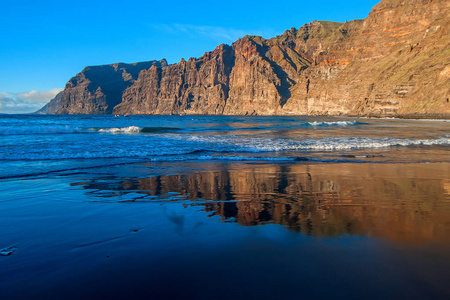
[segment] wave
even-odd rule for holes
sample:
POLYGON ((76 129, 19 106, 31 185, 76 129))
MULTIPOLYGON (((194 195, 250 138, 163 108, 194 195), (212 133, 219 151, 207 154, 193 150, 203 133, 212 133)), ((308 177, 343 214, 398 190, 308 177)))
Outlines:
MULTIPOLYGON (((274 156, 283 159, 315 152, 337 152, 342 151, 349 155, 354 150, 373 149, 395 147, 414 147, 445 146, 450 145, 450 136, 446 135, 433 139, 421 139, 378 137, 340 137, 316 138, 312 137, 302 138, 289 138, 281 136, 275 136, 256 137, 245 135, 207 135, 167 133, 130 139, 119 136, 113 138, 99 139, 92 135, 87 138, 75 137, 74 141, 67 141, 71 139, 38 142, 39 147, 32 147, 17 145, 9 143, 0 148, 0 161, 19 161, 81 159, 116 158, 133 159, 160 159, 166 157, 182 160, 190 160, 199 157, 239 157, 274 156)), ((142 132, 142 127, 131 126, 119 128, 119 132, 142 132)), ((107 128, 99 128, 98 131, 107 128)), ((86 132, 85 129, 78 132, 86 132)), ((230 160, 234 158, 226 158, 230 160)))
POLYGON ((114 133, 112 134, 121 133, 166 133, 181 130, 180 128, 172 127, 143 127, 133 126, 129 126, 127 127, 123 127, 101 128, 90 128, 90 130, 97 131, 103 133, 114 133))
POLYGON ((338 126, 345 127, 347 126, 362 125, 367 123, 364 123, 356 121, 339 121, 329 122, 321 121, 323 122, 315 121, 313 122, 309 122, 304 125, 315 127, 321 127, 338 126))
POLYGON ((90 132, 111 133, 165 133, 174 132, 182 129, 173 127, 142 127, 134 126, 122 127, 100 128, 83 128, 67 126, 54 126, 42 125, 40 126, 29 126, 25 128, 17 127, 6 127, 0 128, 0 135, 19 135, 42 134, 59 134, 82 133, 90 132))
POLYGON ((303 145, 300 149, 309 150, 341 150, 364 149, 373 149, 379 148, 400 147, 423 146, 450 145, 450 138, 428 139, 410 140, 412 139, 403 139, 375 138, 335 138, 333 139, 324 139, 320 141, 320 143, 315 144, 303 145))
POLYGON ((420 139, 416 140, 396 138, 377 138, 355 137, 328 138, 316 139, 311 138, 302 140, 288 139, 244 138, 234 135, 235 136, 190 136, 188 140, 199 142, 206 145, 215 145, 215 147, 224 149, 234 152, 271 152, 294 151, 299 151, 303 150, 310 151, 323 151, 342 150, 363 149, 397 147, 446 145, 450 145, 450 137, 443 137, 435 139, 420 139))
MULTIPOLYGON (((168 133, 180 131, 182 130, 182 128, 174 127, 157 127, 159 126, 151 127, 141 127, 132 125, 134 126, 121 127, 99 128, 88 128, 88 130, 103 133, 109 133, 118 134, 123 133, 127 134, 138 133, 168 133)), ((354 121, 336 121, 334 122, 310 122, 301 124, 301 126, 312 127, 324 127, 337 126, 342 127, 367 124, 362 122, 354 121)), ((243 128, 231 128, 227 130, 233 131, 245 129, 246 130, 252 130, 256 131, 269 129, 265 127, 247 127, 243 128)), ((214 131, 220 129, 211 129, 214 131)), ((209 131, 208 129, 204 131, 209 131)))
POLYGON ((111 128, 94 128, 93 130, 103 133, 136 133, 141 132, 142 127, 132 126, 128 126, 130 127, 111 128))
MULTIPOLYGON (((96 132, 103 133, 122 134, 145 133, 171 133, 181 131, 183 128, 173 127, 160 127, 156 126, 152 127, 140 127, 135 125, 124 127, 101 127, 85 128, 68 126, 42 125, 36 125, 38 126, 16 127, 4 127, 0 128, 0 135, 18 135, 41 134, 59 134, 82 133, 96 132)), ((302 124, 303 126, 312 127, 323 127, 338 126, 342 127, 365 124, 357 121, 338 121, 334 122, 310 122, 302 124)), ((252 130, 261 130, 267 128, 261 127, 249 128, 252 130)), ((235 130, 242 129, 240 128, 235 130)))

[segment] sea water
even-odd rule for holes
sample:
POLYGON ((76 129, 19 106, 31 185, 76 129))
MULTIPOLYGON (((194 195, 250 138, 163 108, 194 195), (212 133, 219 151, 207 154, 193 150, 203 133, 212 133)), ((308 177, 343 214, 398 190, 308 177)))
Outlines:
POLYGON ((408 162, 449 162, 447 149, 450 144, 450 123, 438 120, 401 120, 387 119, 383 120, 361 119, 286 117, 263 117, 151 116, 131 116, 127 117, 101 116, 0 115, 0 177, 5 178, 68 170, 68 169, 136 162, 161 161, 196 161, 207 160, 292 162, 297 161, 324 162, 391 162, 395 163, 408 162))
POLYGON ((350 298, 445 298, 449 296, 450 238, 450 123, 444 120, 415 120, 315 117, 150 116, 120 116, 0 115, 0 299, 39 298, 118 298, 167 299, 292 298, 301 295, 317 298, 343 297, 350 298))

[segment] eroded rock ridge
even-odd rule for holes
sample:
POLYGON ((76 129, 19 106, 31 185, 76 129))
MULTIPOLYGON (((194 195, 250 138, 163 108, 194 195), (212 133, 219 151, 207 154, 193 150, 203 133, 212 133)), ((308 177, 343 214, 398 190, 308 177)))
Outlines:
POLYGON ((267 39, 257 36, 245 36, 230 45, 222 45, 198 58, 183 59, 177 64, 168 65, 165 60, 130 64, 122 64, 88 67, 71 79, 62 93, 57 114, 180 114, 241 115, 354 115, 389 116, 413 114, 450 114, 450 0, 384 0, 374 7, 366 19, 341 23, 322 21, 314 21, 297 29, 293 28, 274 38, 267 39))

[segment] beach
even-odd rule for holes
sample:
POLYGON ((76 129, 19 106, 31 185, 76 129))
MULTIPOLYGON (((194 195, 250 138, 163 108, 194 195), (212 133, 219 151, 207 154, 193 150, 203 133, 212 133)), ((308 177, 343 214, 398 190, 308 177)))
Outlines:
POLYGON ((135 116, 115 118, 111 116, 18 116, 1 117, 0 182, 0 224, 2 231, 0 238, 0 294, 2 299, 247 299, 314 298, 381 299, 445 299, 449 297, 450 239, 450 196, 449 123, 442 120, 384 120, 318 117, 279 117, 135 116))

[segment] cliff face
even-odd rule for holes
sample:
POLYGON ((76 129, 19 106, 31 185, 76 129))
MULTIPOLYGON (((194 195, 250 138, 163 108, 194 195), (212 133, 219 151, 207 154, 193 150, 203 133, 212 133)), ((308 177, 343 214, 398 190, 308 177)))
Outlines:
POLYGON ((130 65, 120 64, 87 68, 69 81, 62 95, 59 113, 175 114, 284 115, 294 114, 305 115, 372 115, 379 116, 403 114, 450 114, 450 2, 446 0, 384 0, 375 6, 367 18, 344 23, 315 21, 297 29, 293 28, 270 40, 251 35, 240 39, 230 46, 222 45, 198 58, 171 65, 156 61, 130 65))
POLYGON ((435 1, 417 0, 399 1, 383 1, 374 7, 368 18, 349 33, 344 25, 336 30, 343 32, 343 38, 336 39, 327 45, 327 50, 317 56, 315 66, 306 70, 301 76, 303 82, 294 88, 292 100, 286 111, 295 112, 297 108, 303 105, 309 114, 316 114, 387 115, 419 113, 450 113, 450 106, 448 98, 450 94, 450 35, 450 1, 435 1))
POLYGON ((109 65, 87 67, 68 82, 61 96, 60 106, 56 113, 61 114, 108 114, 112 113, 114 107, 122 102, 122 93, 127 87, 133 84, 141 70, 149 68, 154 65, 163 66, 167 64, 164 59, 161 61, 152 61, 129 64, 120 63, 109 65))
POLYGON ((49 103, 48 103, 43 107, 39 110, 34 113, 38 114, 56 114, 60 107, 61 103, 61 97, 63 92, 59 92, 53 99, 51 99, 49 103))
POLYGON ((232 48, 226 45, 221 45, 212 52, 208 52, 198 59, 191 58, 187 62, 183 60, 177 64, 166 66, 153 65, 150 69, 141 71, 138 80, 123 92, 123 101, 114 109, 114 113, 125 114, 170 114, 188 112, 195 114, 222 114, 228 97, 229 76, 234 60, 234 54, 232 48))

